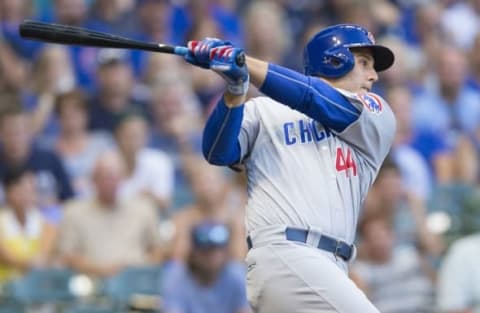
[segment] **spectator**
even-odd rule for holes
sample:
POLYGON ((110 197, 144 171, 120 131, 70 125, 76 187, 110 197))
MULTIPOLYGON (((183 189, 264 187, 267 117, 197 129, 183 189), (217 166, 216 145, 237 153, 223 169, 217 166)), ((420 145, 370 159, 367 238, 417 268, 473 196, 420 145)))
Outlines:
POLYGON ((136 97, 134 91, 135 83, 132 66, 123 50, 104 49, 100 51, 98 56, 97 89, 90 102, 90 110, 89 115, 90 129, 108 131, 112 133, 117 119, 121 115, 132 108, 145 114, 146 104, 136 97))
POLYGON ((173 32, 176 31, 170 26, 171 21, 172 7, 167 0, 139 0, 137 7, 137 25, 139 34, 138 35, 140 39, 152 42, 170 42, 173 44, 183 44, 185 40, 178 38, 174 38, 173 32))
POLYGON ((442 263, 439 271, 437 303, 439 313, 475 313, 480 312, 480 268, 477 263, 477 257, 480 252, 480 234, 477 233, 460 239, 454 242, 450 247, 442 263))
POLYGON ((303 58, 303 47, 305 47, 311 37, 312 38, 319 31, 328 26, 320 21, 324 20, 316 17, 313 22, 305 25, 305 27, 299 35, 295 39, 296 44, 291 49, 284 63, 296 71, 302 72, 304 71, 303 58))
POLYGON ((155 208, 150 201, 141 198, 119 199, 117 195, 125 174, 125 166, 120 156, 114 152, 106 152, 97 159, 93 173, 93 179, 96 190, 95 197, 74 201, 65 206, 65 215, 60 227, 59 251, 66 265, 77 271, 99 277, 108 277, 116 274, 123 269, 129 266, 151 264, 158 264, 161 260, 161 250, 158 231, 159 221, 155 208))
POLYGON ((388 91, 388 89, 398 87, 408 87, 411 91, 415 92, 420 88, 423 78, 420 74, 423 65, 422 60, 422 55, 417 51, 408 45, 397 36, 390 35, 380 38, 379 43, 392 49, 395 55, 395 62, 390 68, 385 71, 380 73, 381 81, 374 85, 374 90, 377 90, 384 97, 388 91))
POLYGON ((425 47, 430 36, 436 37, 440 36, 442 32, 439 26, 440 25, 444 8, 442 2, 432 1, 417 1, 417 4, 414 5, 415 7, 413 20, 411 21, 413 30, 412 38, 409 38, 409 42, 414 45, 420 48, 425 47))
POLYGON ((42 47, 42 43, 33 41, 26 41, 21 38, 18 29, 20 23, 27 19, 32 17, 33 13, 31 1, 21 0, 4 0, 0 2, 0 37, 2 37, 16 55, 26 59, 35 57, 38 52, 42 47))
POLYGON ((7 107, 0 118, 0 177, 4 176, 9 167, 21 166, 25 166, 35 173, 37 189, 39 195, 39 199, 38 205, 43 209, 54 206, 74 196, 73 190, 71 184, 60 159, 57 154, 52 151, 41 148, 33 142, 31 131, 31 123, 29 117, 21 108, 18 102, 10 102, 8 103, 0 103, 0 107, 2 106, 7 107))
POLYGON ((435 70, 441 52, 443 52, 443 47, 444 35, 439 27, 443 8, 443 4, 438 1, 419 1, 414 10, 414 17, 412 21, 413 27, 413 38, 411 38, 409 47, 411 51, 413 51, 421 56, 421 61, 417 69, 420 78, 424 80, 426 75, 435 70))
MULTIPOLYGON (((401 86, 392 87, 387 90, 386 98, 396 116, 397 126, 394 141, 391 150, 391 154, 393 159, 398 166, 403 180, 403 188, 409 192, 414 194, 421 199, 425 201, 428 199, 432 191, 433 175, 425 159, 412 145, 416 138, 416 134, 412 131, 411 94, 408 88, 401 86)), ((444 155, 448 158, 448 162, 453 162, 448 153, 441 153, 437 151, 435 157, 438 162, 434 164, 442 164, 438 161, 444 155)), ((431 136, 441 141, 441 138, 431 136)))
POLYGON ((142 195, 150 198, 163 213, 170 207, 173 192, 174 180, 174 166, 167 154, 157 149, 147 148, 148 124, 142 115, 127 112, 124 116, 120 117, 115 127, 115 139, 121 155, 126 165, 127 176, 120 189, 119 196, 126 199, 142 195))
POLYGON ((470 136, 475 134, 480 123, 480 94, 466 85, 467 71, 467 60, 465 54, 459 50, 447 45, 444 45, 437 64, 435 73, 431 73, 430 78, 426 83, 424 92, 415 97, 413 103, 413 115, 415 128, 420 131, 425 130, 435 132, 447 138, 447 143, 454 148, 457 133, 463 133, 470 136))
MULTIPOLYGON (((119 0, 95 0, 90 5, 88 17, 85 22, 85 27, 97 31, 104 32, 151 42, 171 42, 164 40, 144 40, 144 38, 136 38, 139 26, 136 17, 136 13, 133 9, 133 7, 125 6, 125 1, 119 0)), ((124 56, 125 60, 131 64, 134 76, 139 77, 145 67, 146 59, 150 53, 143 51, 132 49, 125 49, 121 51, 124 56)), ((97 51, 97 58, 102 52, 102 48, 97 51)))
POLYGON ((370 216, 361 221, 359 228, 360 241, 359 248, 359 258, 352 266, 358 285, 363 287, 365 294, 382 313, 390 313, 413 312, 420 313, 435 312, 434 305, 434 271, 423 258, 414 246, 408 244, 400 246, 394 244, 395 240, 391 226, 385 218, 380 216, 370 216))
POLYGON ((191 85, 180 76, 176 75, 165 74, 158 77, 152 87, 152 98, 151 109, 153 117, 154 127, 152 133, 151 143, 152 147, 164 150, 172 156, 177 155, 184 150, 199 149, 201 141, 200 139, 202 117, 200 105, 192 89, 191 85))
POLYGON ((466 51, 470 49, 474 40, 474 37, 479 33, 480 25, 480 1, 476 0, 468 0, 464 1, 459 1, 451 6, 446 8, 443 12, 441 22, 441 26, 456 46, 466 51))
POLYGON ((68 51, 65 47, 57 45, 47 45, 40 53, 33 65, 32 74, 30 78, 30 84, 24 107, 26 111, 31 112, 33 117, 32 124, 33 134, 39 135, 41 139, 50 140, 58 135, 58 122, 52 113, 54 108, 55 98, 58 94, 68 92, 75 88, 76 83, 75 79, 73 66, 68 51))
POLYGON ((177 260, 185 261, 191 248, 189 238, 190 232, 194 226, 203 220, 215 221, 227 225, 231 232, 231 237, 228 248, 231 257, 239 261, 244 260, 246 255, 245 228, 244 222, 243 207, 229 207, 227 202, 229 193, 227 193, 230 183, 226 181, 224 174, 220 168, 212 166, 198 156, 185 157, 185 168, 194 196, 194 202, 178 211, 173 217, 175 228, 175 233, 172 245, 172 257, 177 260))
POLYGON ((283 7, 275 2, 271 1, 253 1, 246 10, 245 18, 246 30, 246 49, 252 56, 274 63, 282 64, 286 56, 292 40, 290 30, 284 22, 286 13, 283 7))
MULTIPOLYGON (((69 53, 74 65, 76 80, 80 87, 88 90, 92 90, 95 84, 96 66, 96 57, 98 52, 98 48, 72 45, 68 47, 69 53)), ((81 27, 86 27, 85 23, 88 13, 88 0, 56 0, 52 1, 54 5, 52 18, 55 23, 81 27)))
POLYGON ((54 7, 55 19, 57 23, 64 24, 74 26, 82 26, 84 22, 88 12, 88 5, 86 0, 54 0, 54 7))
POLYGON ((399 166, 405 181, 405 187, 421 198, 427 200, 431 190, 430 185, 442 187, 461 182, 471 184, 475 182, 477 178, 476 162, 477 153, 474 148, 472 141, 465 135, 460 135, 456 138, 455 147, 450 147, 445 138, 439 133, 424 129, 415 130, 412 124, 412 98, 411 93, 406 87, 396 86, 387 90, 386 96, 397 118, 397 131, 392 152, 392 156, 399 166), (419 158, 419 154, 427 161, 430 174, 426 173, 425 162, 419 158), (429 174, 432 179, 432 185, 428 180, 429 174))
POLYGON ((164 74, 156 78, 156 82, 153 86, 151 107, 154 123, 150 144, 151 147, 159 149, 167 153, 174 164, 175 182, 173 205, 174 209, 185 205, 191 201, 191 194, 182 165, 182 155, 186 153, 200 153, 201 145, 201 130, 200 126, 202 121, 199 104, 188 81, 182 80, 181 77, 168 74, 164 74))
POLYGON ((12 49, 10 45, 6 43, 0 33, 0 92, 14 92, 18 93, 22 92, 27 80, 28 73, 28 64, 17 55, 15 53, 12 49))
MULTIPOLYGON (((376 20, 375 17, 374 11, 369 8, 370 1, 358 0, 348 0, 344 1, 337 1, 336 9, 335 13, 340 23, 351 23, 361 25, 370 31, 374 34, 378 36, 380 30, 380 26, 376 20)), ((383 10, 388 6, 383 5, 385 1, 381 0, 378 0, 373 3, 380 4, 378 8, 383 7, 383 10)))
MULTIPOLYGON (((475 40, 472 49, 470 50, 469 57, 469 67, 470 69, 469 86, 473 88, 478 92, 480 92, 480 54, 477 52, 480 51, 480 31, 475 38, 475 40)), ((480 140, 477 135, 477 141, 480 141, 480 140)))
POLYGON ((55 141, 52 145, 61 158, 72 183, 76 197, 84 197, 91 196, 93 189, 91 182, 91 175, 95 161, 98 155, 115 145, 109 133, 101 132, 88 132, 87 128, 88 124, 88 109, 85 94, 79 89, 64 93, 58 95, 55 101, 55 112, 58 118, 60 129, 59 134, 55 141))
POLYGON ((47 266, 51 260, 52 253, 56 238, 56 228, 46 220, 39 208, 36 205, 36 196, 35 181, 33 172, 24 167, 15 167, 10 169, 3 177, 2 181, 5 189, 6 202, 6 206, 0 210, 0 283, 12 279, 17 278, 24 272, 36 267, 47 266))
POLYGON ((127 36, 131 36, 134 31, 133 18, 133 12, 128 13, 128 8, 123 8, 120 0, 95 0, 91 5, 86 24, 89 28, 103 32, 113 33, 114 32, 120 35, 127 36))
POLYGON ((413 194, 405 190, 402 186, 401 176, 398 166, 389 158, 387 158, 380 169, 377 177, 364 203, 364 211, 363 215, 367 217, 371 215, 382 215, 392 224, 394 235, 396 240, 395 245, 405 245, 416 246, 423 255, 433 260, 441 255, 443 248, 443 241, 441 237, 431 232, 427 226, 426 221, 426 207, 424 202, 413 194))
MULTIPOLYGON (((185 41, 175 38, 174 34, 174 30, 171 26, 172 20, 172 7, 167 0, 136 0, 136 6, 132 13, 127 14, 127 18, 119 21, 124 24, 120 29, 122 32, 127 27, 131 35, 129 36, 138 40, 147 42, 168 43, 178 45, 184 45, 185 41)), ((151 58, 154 58, 160 54, 153 54, 146 51, 132 50, 130 54, 136 77, 143 77, 147 71, 153 70, 148 66, 151 58)), ((110 0, 104 0, 104 2, 110 2, 110 0)), ((171 57, 168 62, 173 61, 171 57)), ((118 27, 114 29, 118 32, 118 27)))
POLYGON ((190 36, 186 33, 192 32, 207 20, 211 21, 216 24, 220 32, 237 44, 242 44, 242 24, 238 12, 234 12, 238 1, 232 0, 223 0, 219 1, 213 0, 196 0, 198 1, 179 2, 174 4, 173 20, 173 24, 172 28, 175 33, 175 37, 180 39, 180 42, 186 42, 190 38, 201 38, 190 36))
POLYGON ((156 81, 162 80, 162 77, 169 75, 175 77, 184 77, 185 79, 188 77, 186 73, 188 69, 181 58, 173 58, 170 55, 162 53, 155 54, 149 54, 148 62, 142 77, 142 83, 148 86, 147 88, 155 88, 156 81))
POLYGON ((161 312, 170 313, 244 313, 251 312, 247 300, 243 265, 228 260, 228 252, 229 230, 225 225, 207 221, 203 221, 192 229, 189 239, 193 245, 189 253, 187 264, 174 262, 168 265, 165 270, 162 282, 163 307, 161 312))
MULTIPOLYGON (((436 73, 427 84, 424 92, 415 97, 413 104, 413 115, 415 128, 418 133, 434 133, 444 138, 447 147, 459 155, 469 157, 465 159, 458 159, 459 170, 451 176, 446 182, 459 181, 468 183, 477 179, 477 173, 469 173, 472 158, 461 151, 472 150, 474 143, 472 139, 476 137, 479 129, 480 119, 480 93, 466 84, 467 74, 467 62, 466 57, 460 50, 450 47, 444 47, 440 56, 436 73), (468 166, 466 171, 462 169, 464 165, 468 166), (436 112, 432 116, 431 112, 436 112)), ((430 145, 429 141, 425 140, 417 142, 416 146, 421 151, 430 145)), ((439 181, 445 184, 445 179, 439 181)))

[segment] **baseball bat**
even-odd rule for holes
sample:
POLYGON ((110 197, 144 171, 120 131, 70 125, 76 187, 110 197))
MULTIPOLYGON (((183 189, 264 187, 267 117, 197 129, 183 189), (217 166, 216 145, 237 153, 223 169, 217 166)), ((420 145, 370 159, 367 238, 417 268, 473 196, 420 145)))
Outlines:
MULTIPOLYGON (((21 37, 28 39, 60 44, 90 46, 95 47, 116 48, 135 49, 165 53, 184 56, 189 52, 187 47, 145 42, 132 39, 107 33, 94 31, 84 28, 64 25, 27 20, 20 24, 19 31, 21 37)), ((245 62, 245 55, 242 53, 237 56, 236 64, 242 67, 245 62)))

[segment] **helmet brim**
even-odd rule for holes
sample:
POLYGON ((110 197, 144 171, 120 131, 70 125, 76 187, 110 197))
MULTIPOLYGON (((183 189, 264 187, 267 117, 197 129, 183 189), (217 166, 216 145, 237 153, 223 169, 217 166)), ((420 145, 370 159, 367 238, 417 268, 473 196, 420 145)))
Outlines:
POLYGON ((393 52, 388 48, 384 46, 378 45, 373 45, 369 47, 372 49, 372 52, 374 60, 374 67, 377 72, 380 72, 386 70, 392 66, 395 58, 393 52))
POLYGON ((380 45, 352 45, 347 47, 351 50, 357 48, 367 48, 371 50, 374 61, 374 69, 378 72, 384 71, 392 66, 395 58, 393 52, 388 48, 384 46, 380 45))

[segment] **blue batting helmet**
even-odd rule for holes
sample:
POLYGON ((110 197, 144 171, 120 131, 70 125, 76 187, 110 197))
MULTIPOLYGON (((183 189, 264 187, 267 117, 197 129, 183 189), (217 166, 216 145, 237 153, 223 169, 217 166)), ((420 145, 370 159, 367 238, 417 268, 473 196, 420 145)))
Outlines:
POLYGON ((366 47, 371 49, 374 60, 374 67, 377 72, 388 69, 394 63, 394 53, 388 48, 380 45, 376 45, 373 35, 361 26, 349 24, 341 24, 325 28, 316 34, 307 44, 304 50, 304 58, 305 74, 310 75, 316 75, 331 78, 338 78, 348 73, 354 66, 354 57, 349 48, 366 47))

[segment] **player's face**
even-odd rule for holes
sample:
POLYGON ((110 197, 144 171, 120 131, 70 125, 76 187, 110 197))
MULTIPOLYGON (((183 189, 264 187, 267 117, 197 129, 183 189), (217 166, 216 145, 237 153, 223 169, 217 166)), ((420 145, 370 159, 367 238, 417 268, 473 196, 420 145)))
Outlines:
POLYGON ((378 75, 374 68, 374 60, 370 50, 367 48, 357 48, 351 52, 353 52, 355 60, 355 64, 353 69, 346 75, 340 78, 334 82, 334 86, 348 91, 357 93, 360 92, 369 92, 372 88, 373 84, 378 80, 378 75))

